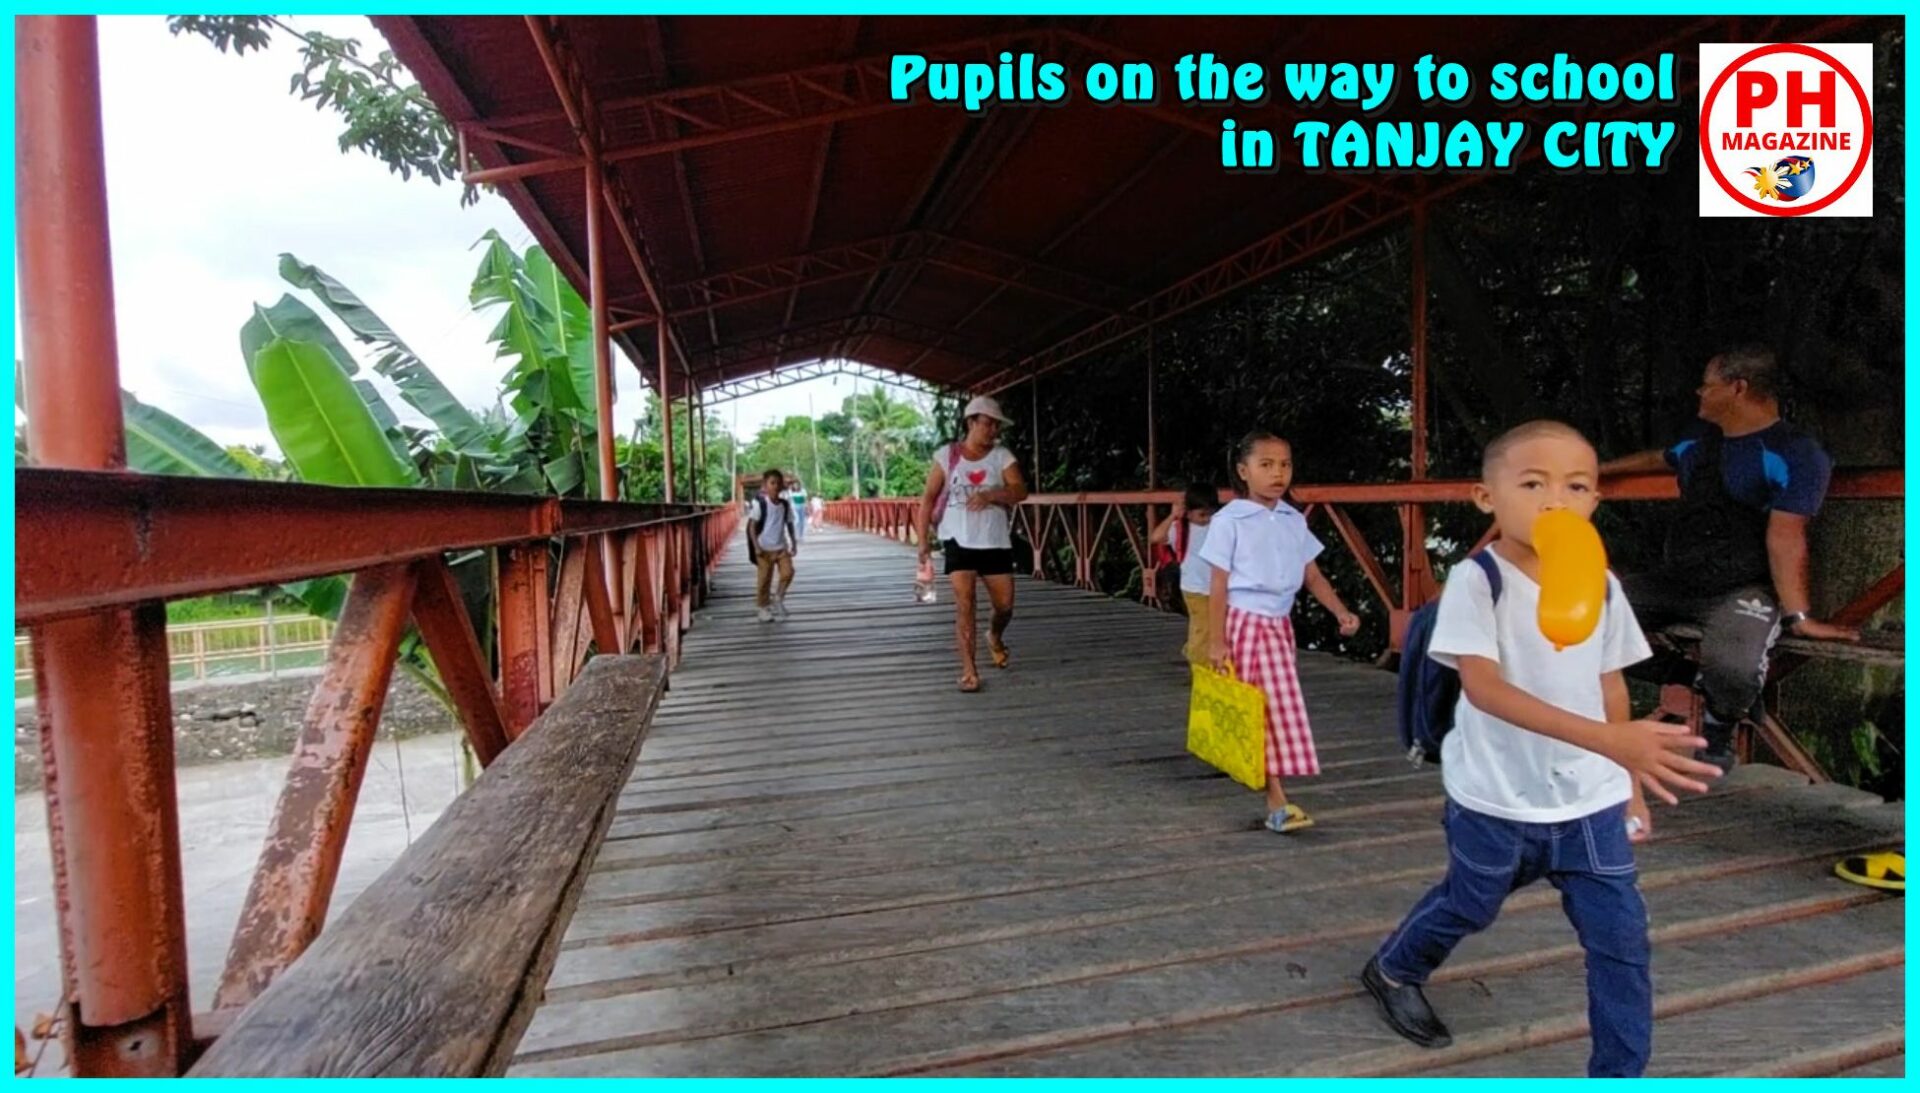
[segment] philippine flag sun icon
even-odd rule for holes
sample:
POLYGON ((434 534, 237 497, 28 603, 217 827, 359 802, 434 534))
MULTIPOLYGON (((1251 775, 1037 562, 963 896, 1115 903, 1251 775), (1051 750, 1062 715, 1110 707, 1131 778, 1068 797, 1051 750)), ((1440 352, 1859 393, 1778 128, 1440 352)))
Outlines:
POLYGON ((1872 44, 1748 44, 1702 43, 1699 48, 1701 86, 1699 212, 1701 216, 1871 216, 1873 199, 1872 44))

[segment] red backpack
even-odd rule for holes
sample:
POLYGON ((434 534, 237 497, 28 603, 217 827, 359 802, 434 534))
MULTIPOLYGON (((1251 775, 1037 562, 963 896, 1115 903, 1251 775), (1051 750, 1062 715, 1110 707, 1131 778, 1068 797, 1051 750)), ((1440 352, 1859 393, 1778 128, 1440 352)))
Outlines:
POLYGON ((1152 562, 1156 569, 1183 563, 1187 555, 1191 537, 1190 530, 1190 523, 1183 514, 1179 523, 1179 546, 1177 551, 1169 544, 1155 544, 1152 562))

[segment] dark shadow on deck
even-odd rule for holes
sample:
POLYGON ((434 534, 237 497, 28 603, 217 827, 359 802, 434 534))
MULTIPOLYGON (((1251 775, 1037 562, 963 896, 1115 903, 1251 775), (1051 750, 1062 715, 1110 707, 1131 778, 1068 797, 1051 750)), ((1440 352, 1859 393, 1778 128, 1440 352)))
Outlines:
MULTIPOLYGON (((1308 654, 1301 670, 1326 772, 1295 791, 1321 824, 1289 840, 1256 829, 1260 800, 1184 754, 1183 619, 1058 586, 1022 582, 1011 673, 986 670, 983 694, 956 693, 948 598, 935 608, 911 602, 911 549, 877 538, 821 528, 801 551, 790 622, 765 626, 752 618, 752 572, 738 552, 719 574, 596 865, 513 1073, 642 1075, 1447 1073, 1580 1074, 1587 1050, 1580 951, 1549 887, 1518 894, 1494 929, 1465 943, 1430 992, 1458 1039, 1451 1050, 1423 1053, 1384 1031, 1353 979, 1368 953, 1444 866, 1438 772, 1411 769, 1392 744, 1392 677, 1366 666, 1308 654)), ((1904 1059, 1902 903, 1831 877, 1837 854, 1901 841, 1902 808, 1845 788, 1808 786, 1775 768, 1746 768, 1714 796, 1655 814, 1659 837, 1640 857, 1654 928, 1659 1006, 1654 1072, 1900 1073, 1904 1059)))

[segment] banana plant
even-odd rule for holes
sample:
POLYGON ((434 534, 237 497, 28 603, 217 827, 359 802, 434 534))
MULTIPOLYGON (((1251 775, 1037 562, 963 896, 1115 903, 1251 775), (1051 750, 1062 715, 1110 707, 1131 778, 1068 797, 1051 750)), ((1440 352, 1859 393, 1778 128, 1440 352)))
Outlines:
POLYGON ((124 389, 121 393, 129 468, 143 473, 248 478, 244 467, 214 441, 167 412, 142 402, 124 389))

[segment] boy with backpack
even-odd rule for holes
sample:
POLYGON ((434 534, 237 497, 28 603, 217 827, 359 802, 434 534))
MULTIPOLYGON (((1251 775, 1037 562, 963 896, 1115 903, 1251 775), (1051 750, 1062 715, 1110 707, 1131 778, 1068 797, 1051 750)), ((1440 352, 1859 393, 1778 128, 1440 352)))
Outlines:
POLYGON ((789 617, 783 601, 794 577, 793 557, 797 552, 798 538, 792 503, 782 495, 784 476, 779 469, 768 469, 763 476, 761 493, 750 503, 747 525, 749 555, 757 570, 756 603, 758 620, 764 623, 789 617), (777 591, 771 590, 772 576, 776 568, 781 576, 777 591))
POLYGON ((1652 825, 1642 788, 1676 804, 1667 786, 1703 793, 1719 769, 1688 757, 1704 743, 1684 726, 1631 719, 1623 669, 1651 655, 1632 611, 1611 573, 1599 626, 1584 642, 1556 651, 1538 627, 1540 561, 1532 545, 1533 520, 1549 509, 1569 509, 1587 519, 1598 505, 1598 458, 1582 435, 1561 422, 1534 421, 1510 430, 1487 447, 1473 501, 1494 517, 1500 536, 1493 547, 1454 570, 1432 615, 1410 624, 1402 680, 1403 718, 1421 696, 1445 693, 1446 678, 1433 679, 1428 661, 1458 673, 1459 696, 1451 714, 1426 710, 1427 727, 1403 723, 1402 734, 1418 747, 1438 743, 1446 795, 1447 875, 1413 909, 1362 970, 1361 981, 1394 1031, 1423 1047, 1445 1047, 1452 1038, 1427 1001, 1421 986, 1463 938, 1492 924, 1508 894, 1544 878, 1563 893, 1563 905, 1585 950, 1592 1049, 1589 1076, 1640 1076, 1649 1060, 1653 1013, 1646 909, 1637 886, 1632 843, 1646 840, 1652 825))

